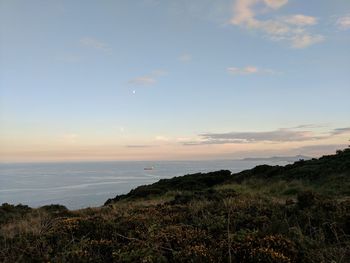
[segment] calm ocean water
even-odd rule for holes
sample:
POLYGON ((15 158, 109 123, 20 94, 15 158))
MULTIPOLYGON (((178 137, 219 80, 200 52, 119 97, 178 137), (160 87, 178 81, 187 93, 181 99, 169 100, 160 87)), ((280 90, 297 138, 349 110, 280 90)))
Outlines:
POLYGON ((170 161, 136 162, 103 162, 59 163, 0 164, 0 204, 5 202, 13 204, 21 203, 34 207, 50 204, 61 204, 66 206, 71 209, 76 209, 91 206, 100 206, 109 198, 129 192, 131 189, 144 184, 150 184, 157 181, 162 178, 169 178, 184 175, 190 173, 216 171, 214 170, 226 169, 237 172, 265 163, 277 165, 283 165, 288 163, 284 161, 248 160, 218 160, 214 161, 170 161), (144 171, 144 167, 154 167, 154 170, 144 171))

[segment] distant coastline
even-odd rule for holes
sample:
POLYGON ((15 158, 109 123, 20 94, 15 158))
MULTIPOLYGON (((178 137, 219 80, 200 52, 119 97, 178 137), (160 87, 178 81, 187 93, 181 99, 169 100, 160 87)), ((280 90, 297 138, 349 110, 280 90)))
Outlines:
POLYGON ((281 156, 263 157, 249 157, 241 159, 241 160, 248 161, 283 161, 292 162, 300 160, 309 160, 313 158, 308 156, 302 155, 297 155, 295 156, 281 156))

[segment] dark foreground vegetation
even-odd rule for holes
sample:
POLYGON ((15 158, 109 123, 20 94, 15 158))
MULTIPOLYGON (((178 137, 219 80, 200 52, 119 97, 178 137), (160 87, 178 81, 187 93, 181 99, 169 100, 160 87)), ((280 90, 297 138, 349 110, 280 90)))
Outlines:
POLYGON ((205 174, 188 175, 167 180, 163 180, 151 185, 138 187, 127 194, 108 200, 103 207, 71 211, 60 205, 52 205, 34 209, 21 205, 3 204, 0 208, 0 261, 5 262, 252 262, 350 262, 350 148, 332 155, 306 161, 301 160, 285 167, 264 165, 233 175, 228 171, 221 171, 205 174))

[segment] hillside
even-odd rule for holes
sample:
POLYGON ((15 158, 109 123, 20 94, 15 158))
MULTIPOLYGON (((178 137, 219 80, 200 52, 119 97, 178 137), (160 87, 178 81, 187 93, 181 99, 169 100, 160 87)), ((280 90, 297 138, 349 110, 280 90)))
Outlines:
POLYGON ((228 171, 219 171, 205 174, 201 173, 161 180, 151 185, 137 187, 128 193, 108 200, 103 207, 70 211, 59 205, 51 205, 35 209, 22 205, 3 204, 0 208, 0 262, 287 262, 350 262, 350 148, 335 154, 305 161, 301 160, 286 166, 273 166, 263 165, 235 174, 228 171))
POLYGON ((169 191, 195 191, 204 190, 219 185, 234 183, 247 183, 254 179, 254 185, 257 180, 263 180, 263 183, 269 182, 282 181, 290 182, 294 180, 301 180, 306 184, 310 184, 310 187, 314 186, 329 188, 324 190, 332 194, 350 194, 350 186, 349 182, 350 170, 350 148, 343 151, 338 151, 336 155, 324 156, 318 159, 304 160, 303 159, 285 166, 281 166, 259 165, 252 169, 243 171, 236 174, 232 174, 228 170, 206 173, 197 173, 169 179, 163 179, 153 184, 140 186, 132 190, 127 195, 119 195, 112 199, 107 200, 106 205, 119 200, 141 198, 160 195, 164 194, 169 191))

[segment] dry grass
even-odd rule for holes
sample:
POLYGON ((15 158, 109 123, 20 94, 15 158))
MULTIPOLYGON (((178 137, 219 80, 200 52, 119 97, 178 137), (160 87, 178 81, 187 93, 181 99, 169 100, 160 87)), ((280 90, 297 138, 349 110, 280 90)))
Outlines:
POLYGON ((54 221, 48 213, 36 210, 38 211, 31 214, 20 220, 18 220, 2 225, 0 231, 0 235, 6 238, 14 238, 14 236, 31 234, 32 235, 41 235, 51 230, 55 220, 54 221))

